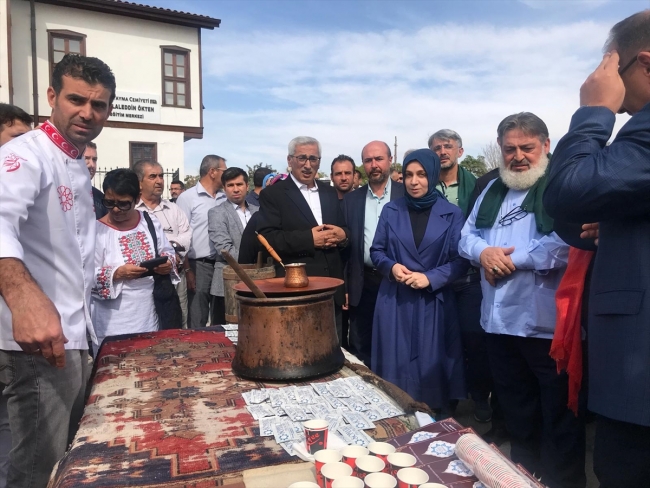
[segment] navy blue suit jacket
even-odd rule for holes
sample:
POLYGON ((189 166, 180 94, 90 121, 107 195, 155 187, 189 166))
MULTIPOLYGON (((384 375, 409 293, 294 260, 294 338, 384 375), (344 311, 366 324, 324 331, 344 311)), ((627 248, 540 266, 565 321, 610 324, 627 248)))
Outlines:
POLYGON ((589 374, 589 407, 592 411, 613 419, 650 427, 650 104, 648 104, 621 129, 611 145, 606 146, 615 122, 615 115, 605 107, 582 107, 573 115, 569 131, 559 142, 549 167, 549 180, 544 196, 544 205, 551 216, 568 222, 587 223, 600 222, 599 244, 595 259, 589 298, 588 334, 589 374))
MULTIPOLYGON (((348 260, 346 268, 346 281, 349 305, 354 307, 358 306, 364 283, 364 227, 366 198, 368 190, 367 184, 344 196, 343 203, 344 216, 349 232, 349 243, 346 256, 348 260)), ((391 187, 390 202, 404 196, 404 187, 402 183, 391 181, 391 187)))

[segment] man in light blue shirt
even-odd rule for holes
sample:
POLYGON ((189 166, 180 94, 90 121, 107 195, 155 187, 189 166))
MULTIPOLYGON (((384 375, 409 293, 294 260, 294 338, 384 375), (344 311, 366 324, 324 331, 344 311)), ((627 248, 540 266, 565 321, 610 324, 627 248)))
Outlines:
POLYGON ((392 159, 390 148, 384 141, 372 141, 364 147, 361 154, 364 170, 368 178, 368 183, 357 190, 349 193, 344 198, 344 214, 350 234, 350 239, 346 269, 346 279, 350 319, 349 342, 349 350, 370 367, 371 357, 372 330, 374 311, 382 276, 375 268, 370 257, 370 248, 372 244, 381 212, 386 204, 403 196, 404 188, 402 183, 392 181, 389 176, 392 159))
POLYGON ((225 195, 221 190, 222 186, 221 177, 222 172, 226 170, 226 160, 217 155, 208 155, 203 158, 199 173, 200 179, 195 186, 187 190, 180 195, 176 203, 186 214, 192 230, 192 240, 188 255, 189 267, 186 271, 189 315, 189 327, 194 328, 205 327, 209 319, 212 298, 210 291, 215 265, 216 251, 208 235, 208 210, 226 201, 225 195))
POLYGON ((502 406, 512 444, 511 457, 552 488, 565 487, 585 488, 585 439, 583 413, 576 418, 568 408, 568 382, 566 373, 559 374, 549 352, 555 328, 555 293, 567 265, 568 247, 553 231, 553 222, 543 208, 542 199, 550 142, 547 128, 543 121, 530 112, 507 116, 498 127, 498 141, 503 159, 497 179, 492 181, 480 195, 462 231, 459 253, 481 269, 483 299, 481 310, 481 324, 487 333, 488 352, 496 391, 502 406))

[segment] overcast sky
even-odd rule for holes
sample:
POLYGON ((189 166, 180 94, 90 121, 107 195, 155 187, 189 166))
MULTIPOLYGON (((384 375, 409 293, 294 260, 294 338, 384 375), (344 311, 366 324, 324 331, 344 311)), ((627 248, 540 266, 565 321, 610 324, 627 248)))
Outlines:
MULTIPOLYGON (((442 1, 246 0, 224 1, 200 0, 139 0, 147 4, 221 18, 221 28, 202 31, 204 138, 185 143, 185 174, 196 174, 203 155, 213 153, 227 158, 228 164, 243 167, 263 162, 281 171, 286 167, 287 144, 294 136, 307 135, 319 139, 323 148, 321 169, 328 173, 331 160, 340 153, 351 155, 359 165, 361 147, 376 138, 392 145, 397 136, 399 162, 407 149, 425 147, 429 135, 442 128, 454 129, 462 136, 466 154, 478 156, 483 146, 496 139, 496 126, 507 115, 522 111, 533 111, 548 124, 553 146, 566 131, 572 114, 579 106, 579 86, 600 61, 608 30, 618 21, 649 6, 648 0, 458 0, 442 1)), ((618 127, 628 119, 620 116, 618 127)))

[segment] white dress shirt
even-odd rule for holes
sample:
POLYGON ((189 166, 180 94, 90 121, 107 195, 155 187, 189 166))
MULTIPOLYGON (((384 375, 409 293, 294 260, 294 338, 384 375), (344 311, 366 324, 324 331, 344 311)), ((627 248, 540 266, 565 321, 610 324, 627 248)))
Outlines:
POLYGON ((187 216, 192 232, 192 241, 188 256, 191 259, 196 259, 207 258, 214 259, 216 252, 213 244, 209 238, 208 231, 208 211, 212 208, 221 204, 227 200, 223 192, 219 192, 213 197, 207 192, 199 181, 195 186, 183 192, 178 198, 176 203, 187 216))
POLYGON ((487 191, 494 182, 490 182, 478 199, 462 230, 459 245, 459 255, 468 259, 476 266, 480 266, 480 254, 488 247, 516 247, 510 258, 517 269, 510 275, 497 280, 497 287, 490 285, 485 279, 485 271, 481 266, 483 300, 481 306, 481 324, 485 332, 508 335, 552 339, 555 328, 556 313, 555 294, 567 264, 569 246, 563 242, 555 232, 545 235, 538 232, 534 214, 530 212, 523 218, 506 225, 500 224, 499 220, 522 204, 528 191, 508 191, 499 211, 499 216, 492 227, 477 229, 475 224, 478 211, 487 191))
POLYGON ((192 238, 192 231, 187 217, 177 204, 173 203, 166 199, 162 199, 159 205, 152 209, 149 208, 141 198, 136 207, 139 211, 146 211, 151 215, 156 217, 161 224, 163 232, 169 241, 173 241, 184 247, 186 251, 179 254, 183 257, 189 252, 192 238))
POLYGON ((231 202, 241 222, 244 229, 246 228, 247 224, 251 217, 251 213, 247 205, 242 209, 242 207, 238 204, 233 203, 231 202))
MULTIPOLYGON (((68 341, 65 345, 66 349, 86 350, 88 346, 86 335, 87 329, 93 341, 97 341, 92 325, 90 312, 91 290, 94 280, 95 218, 90 177, 81 152, 63 137, 51 123, 45 122, 39 129, 31 131, 2 146, 0 150, 0 258, 15 258, 21 260, 44 292, 53 302, 60 315, 63 332, 68 341)), ((22 350, 13 338, 11 313, 4 300, 0 297, 0 350, 22 350)))
POLYGON ((312 188, 308 188, 306 184, 302 183, 295 178, 292 173, 290 175, 292 179, 299 189, 301 193, 305 199, 313 214, 315 219, 319 225, 323 225, 321 205, 320 200, 318 186, 314 180, 314 185, 312 188))

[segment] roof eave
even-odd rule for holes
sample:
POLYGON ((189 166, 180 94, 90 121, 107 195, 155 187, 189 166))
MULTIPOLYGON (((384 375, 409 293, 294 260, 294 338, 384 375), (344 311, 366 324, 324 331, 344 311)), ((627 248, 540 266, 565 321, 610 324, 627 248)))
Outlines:
POLYGON ((158 8, 132 3, 119 2, 114 2, 103 0, 35 0, 36 2, 41 3, 79 9, 124 16, 157 22, 179 25, 187 27, 198 28, 213 29, 220 26, 221 20, 210 17, 158 8))

